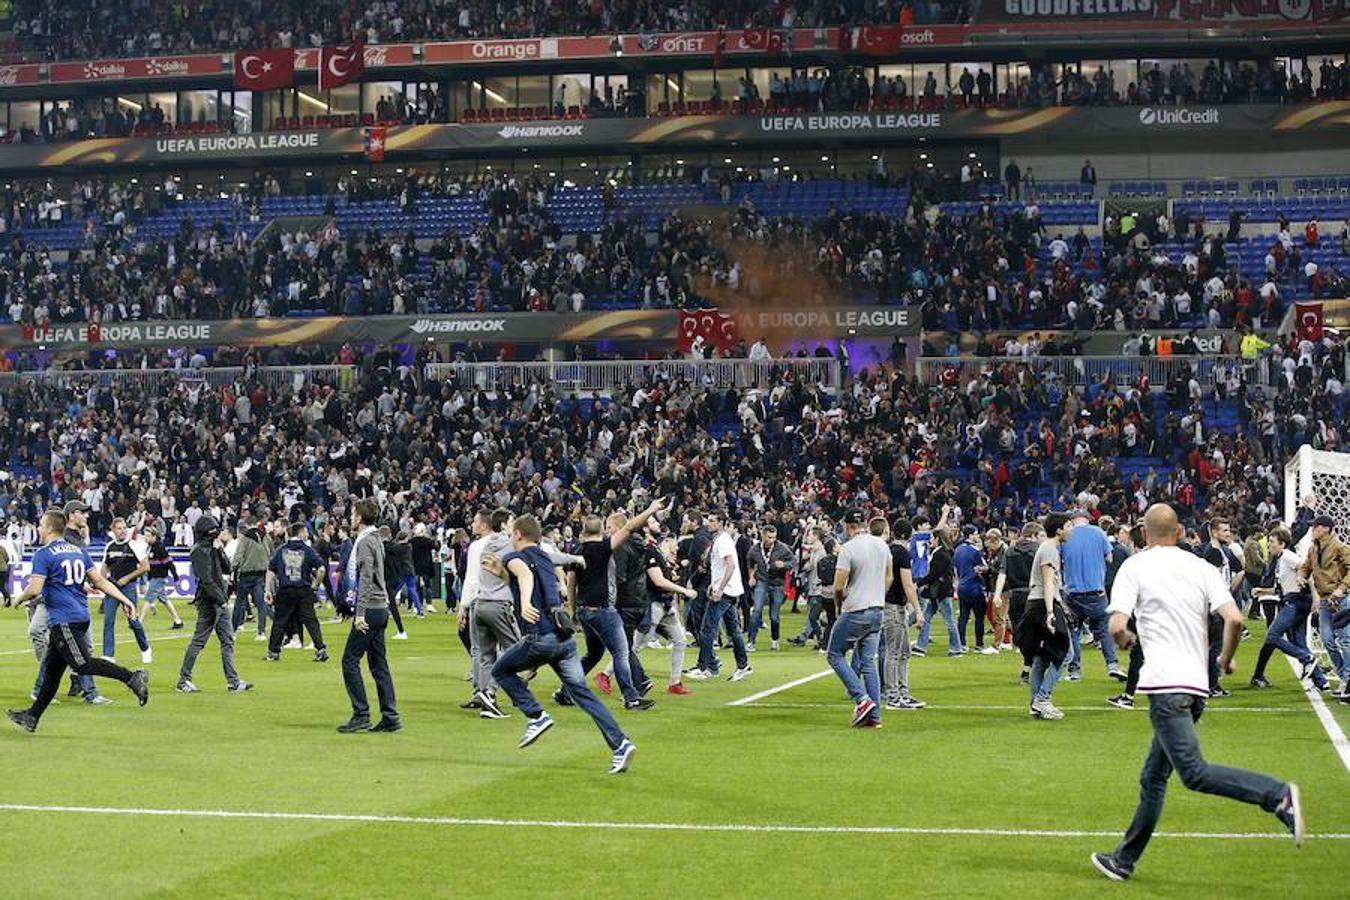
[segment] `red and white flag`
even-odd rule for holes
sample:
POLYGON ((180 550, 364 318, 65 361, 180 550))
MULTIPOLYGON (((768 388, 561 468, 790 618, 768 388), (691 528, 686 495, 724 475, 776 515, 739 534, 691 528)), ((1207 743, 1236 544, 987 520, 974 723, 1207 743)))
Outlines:
POLYGON ((324 91, 339 87, 359 80, 364 70, 364 45, 359 43, 342 46, 326 46, 321 48, 320 53, 318 81, 318 90, 324 91))
POLYGON ((778 54, 784 51, 784 40, 783 33, 778 29, 767 27, 746 28, 742 33, 741 44, 748 49, 755 50, 762 50, 769 54, 778 54))
POLYGON ((294 49, 267 49, 263 50, 237 50, 234 55, 234 83, 236 88, 252 91, 264 91, 290 87, 294 84, 295 54, 294 49))
POLYGON ((365 128, 364 143, 365 158, 371 162, 383 162, 385 155, 388 128, 384 126, 374 126, 365 128))
POLYGON ((692 347, 696 338, 701 338, 705 344, 710 344, 724 353, 737 345, 739 338, 736 322, 732 317, 715 310, 680 310, 676 348, 682 353, 688 353, 692 347))
POLYGON ((1295 308, 1295 315, 1296 333, 1299 340, 1321 341, 1324 335, 1324 313, 1323 302, 1297 302, 1295 308))
POLYGON ((902 26, 895 24, 893 25, 866 25, 859 28, 856 40, 856 48, 863 53, 872 56, 895 56, 901 48, 902 26))

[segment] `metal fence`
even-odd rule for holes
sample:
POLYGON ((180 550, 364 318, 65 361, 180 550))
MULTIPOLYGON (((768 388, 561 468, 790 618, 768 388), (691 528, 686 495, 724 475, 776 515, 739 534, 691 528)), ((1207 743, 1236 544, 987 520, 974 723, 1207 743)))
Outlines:
POLYGON ((294 391, 309 384, 325 384, 345 389, 354 384, 356 367, 347 365, 309 365, 305 366, 278 366, 157 369, 57 370, 0 373, 0 390, 20 380, 56 387, 83 390, 93 386, 114 386, 152 392, 166 385, 199 384, 217 387, 237 382, 262 384, 274 392, 294 391))
POLYGON ((1141 373, 1146 375, 1153 389, 1163 388, 1179 370, 1188 376, 1196 373, 1202 386, 1212 386, 1217 371, 1222 378, 1235 366, 1243 370, 1249 385, 1269 386, 1271 382, 1270 368, 1265 359, 1250 361, 1238 356, 1127 357, 1116 356, 1040 356, 1028 358, 995 356, 987 358, 922 357, 916 360, 916 376, 922 383, 937 384, 945 371, 954 367, 964 379, 992 368, 1010 367, 1015 371, 1029 369, 1040 379, 1052 374, 1062 377, 1068 386, 1083 386, 1100 382, 1109 377, 1119 386, 1136 384, 1141 373))
POLYGON ((426 376, 440 380, 451 380, 485 390, 534 383, 550 383, 559 391, 585 393, 609 393, 631 385, 648 384, 655 380, 685 380, 715 389, 765 387, 786 374, 803 383, 819 384, 832 392, 840 387, 840 365, 835 359, 803 358, 754 363, 744 360, 685 360, 473 363, 431 363, 426 368, 426 376))

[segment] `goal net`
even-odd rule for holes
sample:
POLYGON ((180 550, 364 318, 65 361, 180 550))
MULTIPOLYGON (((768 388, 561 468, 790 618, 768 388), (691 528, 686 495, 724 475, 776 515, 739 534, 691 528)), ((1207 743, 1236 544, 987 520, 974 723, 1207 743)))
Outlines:
MULTIPOLYGON (((1285 515, 1287 524, 1293 522, 1304 497, 1311 495, 1316 499, 1317 513, 1331 516, 1336 523, 1336 534, 1343 540, 1350 540, 1350 453, 1316 450, 1306 444, 1285 465, 1285 515)), ((1309 623, 1309 645, 1326 671, 1332 670, 1329 659, 1318 630, 1309 623)), ((1308 552, 1311 542, 1311 533, 1304 535, 1295 551, 1302 557, 1308 552)))
MULTIPOLYGON (((1336 521, 1338 537, 1350 542, 1350 453, 1323 451, 1305 445, 1285 465, 1285 515, 1287 523, 1292 523, 1297 514, 1302 498, 1310 495, 1316 498, 1318 513, 1330 515, 1336 521)), ((1300 553, 1306 548, 1299 546, 1300 553)))

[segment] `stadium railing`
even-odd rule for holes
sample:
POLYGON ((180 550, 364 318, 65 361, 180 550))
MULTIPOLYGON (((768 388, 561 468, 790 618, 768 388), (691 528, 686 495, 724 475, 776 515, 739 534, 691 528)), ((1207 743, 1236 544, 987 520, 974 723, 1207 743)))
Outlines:
POLYGON ((344 390, 354 382, 356 367, 348 365, 305 365, 297 366, 220 367, 210 368, 50 370, 0 373, 0 389, 18 379, 61 388, 84 389, 95 386, 131 388, 149 391, 168 385, 205 385, 216 387, 237 383, 259 383, 275 391, 295 390, 308 384, 327 384, 344 390))
POLYGON ((556 362, 431 363, 426 368, 427 376, 442 380, 456 379, 479 388, 536 383, 550 383, 559 390, 581 393, 608 393, 636 384, 646 384, 655 379, 669 380, 684 379, 713 389, 769 387, 785 374, 802 383, 820 384, 826 390, 837 390, 840 385, 840 368, 837 360, 817 358, 793 359, 752 362, 743 359, 556 362))
POLYGON ((1265 387, 1271 384, 1269 367, 1264 360, 1247 360, 1240 356, 1188 356, 1127 358, 1119 356, 1035 356, 1031 358, 997 356, 972 358, 922 357, 916 360, 916 376, 922 383, 935 384, 940 382, 945 371, 955 367, 962 378, 974 376, 985 370, 1011 366, 1014 371, 1028 367, 1040 381, 1050 374, 1061 377, 1068 386, 1084 386, 1100 382, 1109 374, 1119 387, 1136 384, 1141 373, 1146 375, 1153 390, 1162 389, 1178 371, 1186 374, 1197 373, 1202 386, 1213 385, 1216 369, 1223 374, 1235 366, 1245 369, 1248 384, 1265 387))

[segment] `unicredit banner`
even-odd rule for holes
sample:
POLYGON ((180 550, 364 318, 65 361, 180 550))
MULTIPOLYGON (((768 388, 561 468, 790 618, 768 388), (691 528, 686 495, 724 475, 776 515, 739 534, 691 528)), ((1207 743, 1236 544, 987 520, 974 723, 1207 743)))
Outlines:
POLYGON ((1245 22, 1278 23, 1317 23, 1341 21, 1350 17, 1350 4, 1343 0, 981 0, 979 22, 1045 22, 1071 20, 1103 20, 1116 19, 1134 22, 1149 20, 1165 22, 1204 24, 1240 24, 1245 22))
MULTIPOLYGON (((678 331, 678 310, 621 310, 577 313, 483 313, 410 316, 323 317, 304 319, 250 319, 207 321, 160 321, 103 323, 94 336, 86 324, 55 324, 40 333, 15 325, 0 325, 0 351, 41 348, 55 351, 96 347, 273 346, 474 341, 544 343, 571 343, 604 340, 675 342, 678 331)), ((748 333, 787 329, 817 337, 917 335, 919 318, 905 307, 784 307, 728 311, 748 333)))
MULTIPOLYGON (((1350 127, 1350 101, 1331 101, 1297 106, 1268 105, 1100 107, 1056 107, 1040 109, 808 114, 762 116, 706 115, 669 118, 560 120, 487 124, 440 124, 389 128, 383 145, 385 160, 543 151, 562 153, 621 147, 626 149, 734 146, 774 147, 830 140, 842 143, 911 142, 919 138, 988 139, 1021 137, 1076 138, 1107 135, 1143 142, 1184 140, 1191 136, 1211 138, 1333 130, 1344 134, 1350 127)), ((59 166, 93 168, 116 166, 319 161, 337 159, 365 161, 367 135, 362 127, 322 130, 150 138, 114 138, 52 144, 16 144, 0 148, 0 171, 19 171, 59 166)))

